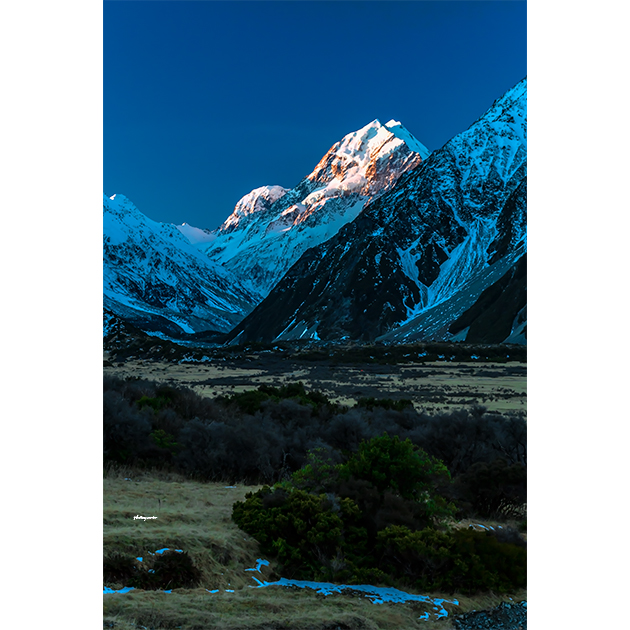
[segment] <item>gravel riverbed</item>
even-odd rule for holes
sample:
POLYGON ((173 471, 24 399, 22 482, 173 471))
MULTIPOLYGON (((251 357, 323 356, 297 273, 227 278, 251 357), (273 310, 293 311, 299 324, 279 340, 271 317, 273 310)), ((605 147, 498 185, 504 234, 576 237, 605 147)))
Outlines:
POLYGON ((457 630, 527 630, 527 602, 520 602, 518 603, 503 603, 495 608, 484 611, 475 611, 457 616, 454 620, 454 625, 457 630))

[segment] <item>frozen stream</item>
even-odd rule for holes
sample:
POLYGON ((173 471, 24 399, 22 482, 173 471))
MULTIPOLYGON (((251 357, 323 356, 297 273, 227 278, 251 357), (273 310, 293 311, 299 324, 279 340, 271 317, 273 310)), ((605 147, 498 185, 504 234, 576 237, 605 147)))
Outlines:
MULTIPOLYGON (((374 604, 393 603, 401 603, 412 601, 432 604, 434 609, 433 616, 438 619, 449 615, 443 605, 445 603, 451 603, 457 605, 459 601, 434 598, 422 595, 409 594, 392 587, 378 587, 370 585, 344 585, 322 582, 291 580, 284 578, 274 582, 269 582, 252 575, 255 585, 250 585, 249 588, 264 588, 274 586, 309 588, 325 596, 347 590, 354 592, 363 592, 368 599, 374 604)), ((262 574, 262 566, 269 566, 269 561, 262 559, 257 559, 257 566, 245 571, 262 574)), ((127 587, 117 590, 103 588, 103 594, 120 594, 130 592, 134 587, 127 587)), ((220 589, 212 590, 206 589, 207 593, 214 594, 221 593, 220 589)), ((426 611, 420 619, 429 619, 431 615, 426 611)), ((156 554, 161 553, 169 549, 162 549, 155 552, 156 554)), ((227 588, 224 592, 235 592, 227 588)), ((171 593, 168 589, 162 592, 171 593)), ((142 558, 137 559, 142 563, 142 558)), ((181 553, 182 550, 174 550, 181 553)))

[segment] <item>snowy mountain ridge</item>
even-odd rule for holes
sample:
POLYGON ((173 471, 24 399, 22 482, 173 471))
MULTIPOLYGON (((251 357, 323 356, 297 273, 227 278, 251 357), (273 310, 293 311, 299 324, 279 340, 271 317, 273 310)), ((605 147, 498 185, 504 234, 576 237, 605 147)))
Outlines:
POLYGON ((373 121, 334 144, 305 178, 294 189, 262 185, 241 198, 226 221, 214 231, 152 222, 121 194, 104 199, 104 305, 107 311, 145 330, 167 333, 226 332, 228 342, 289 340, 406 342, 422 340, 446 340, 526 343, 527 85, 526 78, 495 101, 483 116, 432 154, 397 121, 373 121))
POLYGON ((111 197, 103 196, 103 290, 104 308, 144 329, 189 333, 206 330, 228 331, 261 300, 261 295, 242 285, 228 270, 211 261, 188 240, 175 225, 155 222, 142 214, 128 198, 118 194, 111 197))
POLYGON ((501 341, 526 328, 522 321, 526 297, 525 268, 520 262, 526 251, 527 155, 526 78, 495 101, 484 115, 413 169, 398 183, 365 206, 362 212, 330 239, 306 252, 253 312, 228 335, 231 341, 270 341, 283 339, 412 341, 426 339, 472 339, 476 335, 501 341), (502 286, 510 297, 496 314, 496 329, 493 333, 488 318, 481 317, 480 299, 489 304, 501 301, 502 286), (462 332, 458 322, 470 319, 469 311, 486 323, 467 327, 474 333, 462 332))
POLYGON ((312 172, 291 190, 278 186, 264 186, 254 190, 240 200, 224 224, 212 233, 215 239, 194 243, 212 259, 220 263, 240 277, 242 281, 251 280, 263 296, 269 292, 297 259, 309 248, 324 242, 336 234, 342 226, 355 219, 367 204, 391 188, 402 174, 417 166, 429 155, 429 151, 398 122, 392 119, 383 126, 377 119, 357 131, 346 135, 327 152, 312 172))

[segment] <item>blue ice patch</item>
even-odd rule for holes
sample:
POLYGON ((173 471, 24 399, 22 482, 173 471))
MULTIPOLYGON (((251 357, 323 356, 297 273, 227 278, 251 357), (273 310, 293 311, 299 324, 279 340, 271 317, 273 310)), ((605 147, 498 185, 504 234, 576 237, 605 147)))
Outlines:
POLYGON ((103 592, 103 594, 124 593, 126 593, 135 589, 132 587, 125 587, 121 589, 117 590, 114 590, 107 587, 104 587, 103 592))

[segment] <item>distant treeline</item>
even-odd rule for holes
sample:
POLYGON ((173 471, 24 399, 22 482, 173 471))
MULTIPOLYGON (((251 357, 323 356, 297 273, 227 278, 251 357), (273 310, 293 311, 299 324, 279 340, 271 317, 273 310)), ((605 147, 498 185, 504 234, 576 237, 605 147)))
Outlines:
POLYGON ((117 326, 104 337, 104 345, 111 358, 106 363, 136 359, 176 362, 204 362, 208 360, 253 360, 254 356, 260 355, 289 357, 293 360, 313 362, 326 362, 337 365, 360 364, 396 365, 447 361, 473 363, 527 363, 527 346, 516 344, 480 344, 460 342, 421 342, 406 344, 347 344, 306 341, 282 341, 271 343, 253 342, 237 345, 215 345, 216 339, 209 333, 182 334, 189 342, 182 346, 176 341, 149 336, 127 323, 117 326))
POLYGON ((496 363, 518 362, 525 363, 527 359, 527 349, 524 345, 506 344, 475 344, 440 342, 420 342, 413 344, 396 344, 388 345, 370 344, 346 346, 330 345, 326 347, 313 346, 298 350, 295 355, 303 360, 318 361, 329 360, 334 363, 390 364, 395 365, 409 363, 423 363, 441 361, 481 363, 489 362, 496 363))
POLYGON ((201 397, 190 389, 143 380, 104 376, 104 462, 178 471, 194 479, 260 484, 272 484, 288 478, 306 464, 309 452, 317 450, 333 463, 340 463, 358 451, 360 443, 384 434, 410 440, 412 444, 445 464, 453 480, 445 494, 457 503, 461 515, 502 516, 518 515, 525 500, 527 443, 525 418, 522 412, 507 414, 491 412, 480 406, 454 411, 429 414, 416 411, 410 401, 394 401, 387 399, 361 399, 352 409, 335 404, 319 391, 307 391, 300 382, 279 387, 262 386, 255 390, 213 399, 201 397))

